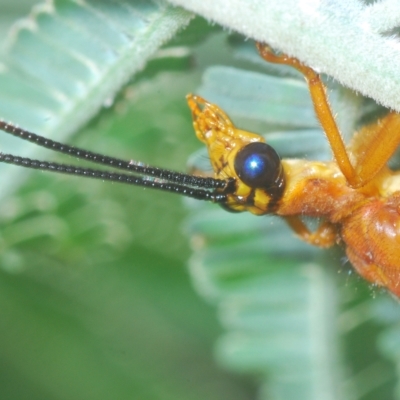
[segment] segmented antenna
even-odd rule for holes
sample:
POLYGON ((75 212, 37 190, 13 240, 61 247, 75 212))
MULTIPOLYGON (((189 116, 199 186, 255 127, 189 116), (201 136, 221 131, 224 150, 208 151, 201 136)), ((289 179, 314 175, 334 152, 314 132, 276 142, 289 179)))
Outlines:
POLYGON ((16 156, 11 154, 0 153, 0 162, 21 166, 27 168, 85 177, 152 188, 175 193, 192 198, 220 203, 225 203, 228 194, 234 191, 234 179, 223 180, 206 177, 199 177, 145 165, 136 161, 127 161, 92 152, 51 140, 0 120, 0 129, 7 133, 51 150, 76 157, 94 163, 137 173, 144 176, 137 176, 133 174, 126 174, 88 168, 77 167, 72 165, 54 162, 49 162, 16 156))
POLYGON ((117 169, 126 170, 150 177, 159 178, 168 181, 190 186, 198 186, 202 188, 224 188, 226 185, 226 181, 209 177, 199 177, 159 168, 146 165, 140 162, 134 161, 127 161, 112 157, 107 156, 82 149, 60 143, 43 137, 13 125, 0 120, 0 129, 7 133, 45 148, 92 162, 97 164, 109 166, 117 169))

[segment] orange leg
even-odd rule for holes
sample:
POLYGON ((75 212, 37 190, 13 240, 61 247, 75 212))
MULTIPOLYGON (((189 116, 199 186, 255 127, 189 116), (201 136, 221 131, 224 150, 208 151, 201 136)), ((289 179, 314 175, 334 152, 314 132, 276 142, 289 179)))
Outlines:
POLYGON ((301 239, 310 244, 320 247, 329 247, 333 245, 336 240, 337 234, 335 226, 327 221, 323 222, 317 229, 315 232, 311 232, 303 222, 298 216, 290 216, 285 218, 285 220, 291 228, 301 239))
POLYGON ((334 118, 327 98, 325 86, 321 80, 319 75, 311 68, 304 65, 297 59, 283 54, 277 55, 268 45, 257 43, 257 48, 262 58, 269 62, 289 65, 295 68, 303 74, 308 84, 315 111, 328 140, 337 163, 348 183, 351 187, 358 188, 363 186, 371 180, 385 165, 400 144, 400 117, 397 113, 392 113, 382 120, 380 125, 370 137, 367 144, 363 146, 363 152, 356 154, 356 167, 351 164, 348 152, 334 118))
POLYGON ((391 112, 382 119, 375 125, 366 127, 358 134, 354 137, 352 145, 356 148, 357 161, 356 168, 357 177, 359 182, 368 183, 387 163, 400 144, 400 115, 396 113, 391 112))

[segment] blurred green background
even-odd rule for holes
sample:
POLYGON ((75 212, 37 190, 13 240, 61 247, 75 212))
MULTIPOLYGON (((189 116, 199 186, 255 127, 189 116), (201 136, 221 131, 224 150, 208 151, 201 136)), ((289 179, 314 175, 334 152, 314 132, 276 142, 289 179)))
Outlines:
MULTIPOLYGON (((213 343, 220 332, 214 310, 202 302, 192 289, 186 269, 186 263, 190 253, 188 239, 182 233, 182 220, 186 212, 179 197, 120 185, 24 171, 25 186, 3 200, 0 212, 0 287, 0 399, 226 399, 250 399, 253 392, 251 385, 224 372, 215 365, 212 354, 213 343)), ((111 107, 102 111, 73 141, 76 145, 128 159, 132 159, 185 171, 188 154, 201 146, 194 136, 184 96, 199 83, 200 71, 189 54, 174 66, 174 59, 166 59, 164 67, 156 62, 121 93, 111 107)), ((27 15, 35 1, 4 2, 0 3, 1 38, 18 17, 27 15)), ((50 153, 44 153, 48 159, 55 159, 50 153)), ((16 140, 14 149, 17 153, 19 144, 16 140)))
MULTIPOLYGON (((2 191, 0 213, 0 399, 277 399, 400 399, 397 383, 400 337, 398 304, 383 292, 354 277, 341 249, 321 251, 300 243, 281 222, 273 218, 228 214, 216 206, 183 200, 171 194, 103 182, 27 171, 12 167, 0 170, 2 191)), ((260 63, 252 44, 198 18, 176 35, 170 27, 173 38, 158 51, 143 56, 140 51, 164 22, 189 16, 164 13, 148 0, 55 1, 28 14, 36 1, 20 0, 12 3, 0 0, 0 32, 5 44, 0 72, 0 116, 43 134, 97 152, 181 171, 187 170, 187 161, 196 166, 208 161, 194 134, 184 95, 195 90, 221 105, 242 127, 263 132, 284 157, 330 158, 329 150, 313 114, 306 87, 291 70, 283 70, 260 63), (106 81, 117 90, 125 69, 135 62, 148 64, 115 94, 101 98, 106 81), (90 40, 101 49, 104 43, 104 61, 85 44, 86 30, 106 15, 111 15, 93 30, 90 40), (75 57, 91 66, 91 75, 76 68, 75 57), (70 38, 70 53, 54 44, 70 38), (131 42, 140 59, 129 58, 131 42), (18 18, 29 15, 29 19, 14 25, 18 18), (97 111, 96 98, 101 100, 102 110, 97 111), (128 35, 122 24, 133 27, 128 35), (54 43, 47 32, 54 29, 54 43)), ((377 109, 374 105, 330 82, 332 102, 347 137, 377 109)), ((1 149, 70 163, 76 161, 36 149, 4 136, 1 149)))

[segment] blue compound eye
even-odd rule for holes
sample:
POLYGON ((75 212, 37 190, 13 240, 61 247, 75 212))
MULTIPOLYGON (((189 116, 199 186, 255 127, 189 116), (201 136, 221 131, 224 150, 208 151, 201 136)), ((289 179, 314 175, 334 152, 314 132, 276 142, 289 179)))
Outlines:
POLYGON ((272 188, 282 185, 283 175, 280 157, 272 147, 265 143, 259 142, 255 142, 247 145, 238 152, 235 159, 234 166, 237 176, 248 186, 254 188, 274 189, 272 188))

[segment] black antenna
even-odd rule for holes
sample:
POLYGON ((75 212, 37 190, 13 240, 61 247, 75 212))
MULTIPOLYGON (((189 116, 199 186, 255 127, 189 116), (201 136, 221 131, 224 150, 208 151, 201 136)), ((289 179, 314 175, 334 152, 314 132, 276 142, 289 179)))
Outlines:
POLYGON ((87 168, 83 168, 61 163, 40 161, 8 154, 0 153, 0 162, 16 165, 28 168, 104 180, 152 188, 175 193, 197 199, 221 203, 225 202, 228 194, 234 192, 234 179, 223 180, 205 177, 199 177, 163 169, 149 166, 137 161, 127 161, 103 155, 60 143, 43 137, 13 125, 0 120, 0 130, 43 147, 62 153, 74 156, 91 162, 137 173, 145 176, 137 176, 133 174, 124 174, 87 168), (220 189, 211 191, 206 189, 220 189))
POLYGON ((54 151, 69 155, 95 163, 110 166, 117 169, 126 170, 150 177, 159 178, 171 182, 192 186, 198 186, 202 188, 223 188, 227 185, 225 180, 216 179, 208 177, 199 177, 159 168, 149 166, 137 161, 127 161, 112 157, 106 156, 67 145, 48 139, 13 125, 0 120, 0 130, 27 141, 29 141, 39 146, 47 148, 54 151))

